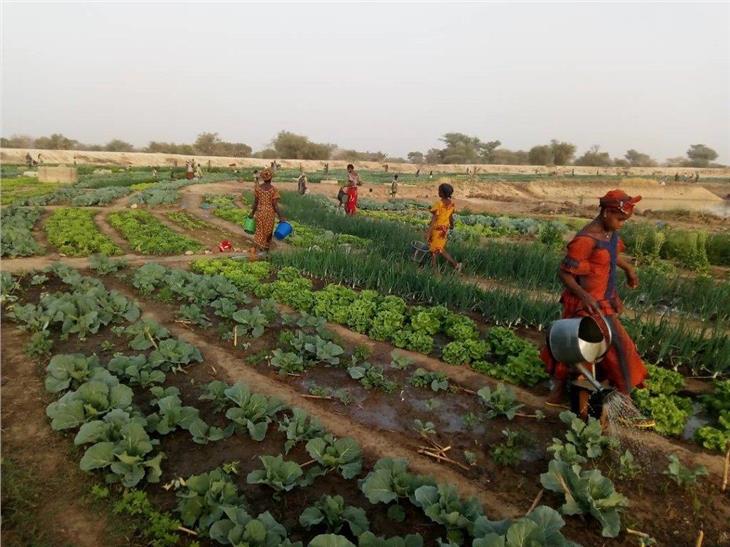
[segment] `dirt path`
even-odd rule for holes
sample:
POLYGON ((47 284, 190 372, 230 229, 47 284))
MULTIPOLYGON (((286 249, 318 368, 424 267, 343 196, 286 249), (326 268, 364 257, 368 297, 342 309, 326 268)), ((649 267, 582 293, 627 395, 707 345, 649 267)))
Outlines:
MULTIPOLYGON (((21 519, 30 521, 32 528, 40 533, 50 533, 48 545, 73 545, 79 547, 96 547, 104 545, 125 545, 126 541, 110 538, 107 518, 84 501, 91 483, 88 476, 79 469, 77 460, 69 451, 68 440, 50 429, 44 410, 48 402, 40 375, 28 370, 33 365, 22 351, 24 344, 21 333, 15 326, 5 323, 2 330, 2 375, 3 459, 10 459, 22 470, 30 473, 33 483, 42 489, 32 514, 20 515, 21 519)), ((22 536, 22 531, 7 527, 7 521, 3 521, 3 539, 5 545, 31 545, 31 539, 22 536)))
POLYGON ((131 254, 131 249, 128 243, 108 222, 107 215, 113 211, 105 209, 99 212, 94 218, 97 228, 122 250, 126 255, 131 254))
MULTIPOLYGON (((6 271, 12 273, 21 273, 41 269, 56 263, 61 259, 66 264, 72 267, 80 269, 85 269, 89 268, 89 257, 61 257, 58 255, 47 255, 47 256, 10 259, 3 259, 0 265, 0 271, 6 271)), ((230 253, 225 255, 221 254, 213 255, 213 253, 198 253, 191 255, 156 256, 150 256, 130 254, 114 257, 112 259, 122 259, 132 266, 140 266, 150 262, 154 262, 170 266, 187 264, 188 263, 201 258, 209 258, 212 256, 231 257, 230 253)))

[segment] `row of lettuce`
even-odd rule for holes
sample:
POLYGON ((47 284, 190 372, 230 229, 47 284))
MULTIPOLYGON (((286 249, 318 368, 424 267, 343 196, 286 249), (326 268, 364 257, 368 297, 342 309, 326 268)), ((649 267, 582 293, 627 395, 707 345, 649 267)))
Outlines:
MULTIPOLYGON (((166 435, 185 430, 196 444, 207 445, 237 434, 259 443, 273 424, 288 438, 282 454, 260 456, 261 467, 247 474, 246 483, 270 488, 276 503, 292 490, 309 486, 324 474, 337 474, 347 481, 362 477, 358 485, 371 504, 388 504, 388 513, 394 521, 402 520, 405 513, 402 504, 409 502, 448 535, 442 545, 460 545, 471 538, 473 545, 489 545, 519 532, 536 542, 550 541, 554 545, 572 545, 559 532, 564 523, 558 512, 544 506, 515 521, 489 521, 477 500, 461 500, 455 488, 409 472, 405 460, 379 460, 363 478, 363 453, 353 439, 331 437, 316 420, 297 409, 287 409, 278 400, 253 392, 241 383, 229 385, 217 380, 201 387, 199 397, 227 419, 225 427, 206 424, 197 408, 182 403, 182 395, 176 387, 162 387, 168 375, 203 360, 198 349, 170 335, 165 328, 149 320, 140 320, 140 308, 119 293, 106 291, 100 282, 59 267, 34 276, 36 285, 45 282, 36 276, 58 275, 69 290, 42 295, 38 304, 14 302, 10 312, 16 322, 52 347, 56 337, 83 339, 108 327, 134 354, 117 353, 106 364, 97 357, 80 354, 56 354, 46 368, 45 388, 57 398, 46 408, 53 430, 75 433, 74 443, 84 449, 80 462, 82 470, 103 472, 107 481, 131 488, 161 481, 165 455, 158 447, 166 435), (284 456, 300 442, 313 461, 307 468, 284 456), (140 392, 147 392, 149 413, 136 403, 140 392)), ((177 485, 179 522, 207 538, 224 545, 302 545, 288 540, 288 532, 267 510, 254 517, 250 503, 240 493, 234 479, 235 463, 188 477, 177 485)), ((329 532, 315 536, 307 545, 423 545, 418 534, 385 540, 370 531, 365 509, 345 505, 342 497, 325 495, 303 511, 298 520, 302 528, 329 532)), ((614 503, 609 509, 602 498, 575 491, 588 504, 584 512, 600 507, 598 514, 604 515, 603 534, 611 538, 619 533, 618 511, 626 500, 614 494, 612 486, 607 489, 614 503)), ((218 277, 216 298, 233 298, 241 292, 218 277)), ((558 480, 554 473, 564 473, 552 464, 544 480, 547 489, 558 480)), ((177 530, 178 523, 170 519, 164 537, 177 530)), ((12 304, 13 291, 4 292, 4 305, 12 304)))

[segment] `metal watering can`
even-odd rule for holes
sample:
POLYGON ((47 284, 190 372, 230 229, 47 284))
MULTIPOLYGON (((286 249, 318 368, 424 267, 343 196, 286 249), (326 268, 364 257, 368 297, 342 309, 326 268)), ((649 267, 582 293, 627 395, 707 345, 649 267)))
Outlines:
POLYGON ((559 320, 552 323, 548 331, 547 340, 550 351, 555 359, 577 370, 589 382, 587 386, 579 380, 573 383, 571 391, 571 404, 573 411, 579 414, 585 413, 598 419, 601 417, 604 399, 616 389, 601 384, 596 378, 592 370, 595 363, 606 354, 611 344, 612 338, 611 325, 605 317, 586 316, 559 320), (588 393, 587 401, 581 401, 581 392, 588 393))

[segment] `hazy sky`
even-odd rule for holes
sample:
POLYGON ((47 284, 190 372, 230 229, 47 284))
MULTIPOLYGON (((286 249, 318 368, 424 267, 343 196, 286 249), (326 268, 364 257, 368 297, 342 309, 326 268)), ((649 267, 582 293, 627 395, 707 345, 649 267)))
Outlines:
POLYGON ((578 144, 579 153, 596 143, 616 157, 633 147, 660 159, 683 155, 691 142, 715 147, 723 163, 730 161, 730 4, 140 4, 4 4, 2 23, 2 134, 46 135, 57 131, 83 142, 102 143, 117 137, 142 146, 153 140, 192 142, 200 131, 217 131, 222 138, 261 148, 281 129, 307 134, 312 140, 396 155, 437 146, 442 133, 458 130, 487 140, 500 139, 506 148, 523 149, 557 138, 578 144))

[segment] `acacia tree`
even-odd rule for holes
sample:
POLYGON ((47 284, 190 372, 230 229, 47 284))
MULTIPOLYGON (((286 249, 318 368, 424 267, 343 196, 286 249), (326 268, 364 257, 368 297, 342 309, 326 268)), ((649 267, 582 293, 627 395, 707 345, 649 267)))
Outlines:
POLYGON ((656 161, 655 161, 647 154, 641 153, 633 149, 629 149, 626 153, 624 157, 629 166, 636 167, 652 167, 657 165, 656 161))
POLYGON ((130 152, 134 151, 134 146, 129 143, 119 139, 113 139, 107 143, 104 147, 104 151, 121 152, 130 152))
POLYGON ((585 166, 606 167, 612 165, 612 160, 607 152, 600 152, 600 145, 594 145, 580 157, 575 160, 575 165, 585 166))
POLYGON ((528 160, 531 165, 550 165, 553 161, 553 155, 551 147, 547 145, 538 145, 531 148, 528 153, 528 160))
POLYGON ((305 136, 286 131, 280 131, 272 142, 272 146, 278 157, 290 159, 301 159, 324 160, 329 159, 337 145, 312 142, 305 136))
POLYGON ((718 156, 717 152, 703 144, 692 144, 687 151, 687 156, 690 161, 690 165, 694 167, 704 167, 708 166, 710 162, 715 160, 718 156))
POLYGON ((422 152, 414 151, 415 152, 410 152, 407 154, 407 158, 410 163, 419 164, 423 163, 424 161, 424 155, 422 152))
POLYGON ((575 154, 576 148, 574 144, 566 142, 560 142, 556 139, 552 139, 550 145, 550 149, 552 156, 552 164, 557 165, 567 165, 573 158, 575 154))

